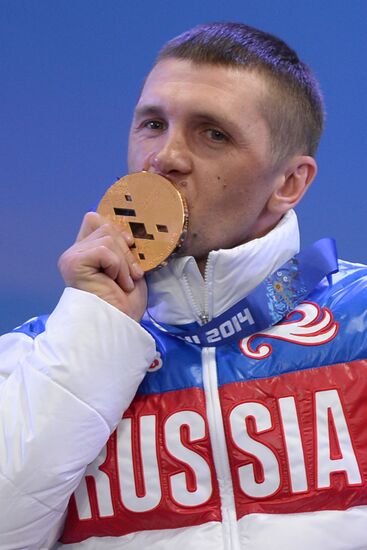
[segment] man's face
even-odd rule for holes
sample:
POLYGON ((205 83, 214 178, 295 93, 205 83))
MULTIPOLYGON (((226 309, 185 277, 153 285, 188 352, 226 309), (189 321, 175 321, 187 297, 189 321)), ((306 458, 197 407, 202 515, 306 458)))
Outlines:
POLYGON ((149 74, 136 107, 130 133, 128 163, 130 172, 148 170, 165 176, 175 184, 187 200, 189 212, 189 231, 180 254, 192 255, 202 264, 211 250, 232 247, 264 234, 278 221, 275 215, 269 212, 267 204, 280 176, 275 170, 272 163, 269 131, 265 120, 260 114, 259 104, 266 94, 265 81, 260 75, 241 69, 209 65, 198 65, 186 60, 168 59, 158 63, 149 74))

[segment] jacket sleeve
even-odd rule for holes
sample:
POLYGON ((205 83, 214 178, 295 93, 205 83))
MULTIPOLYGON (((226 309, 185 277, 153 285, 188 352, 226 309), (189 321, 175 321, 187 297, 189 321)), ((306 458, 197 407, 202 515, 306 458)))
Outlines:
POLYGON ((155 354, 155 345, 151 336, 134 321, 97 297, 86 292, 67 288, 54 311, 47 320, 44 331, 37 335, 24 333, 21 329, 3 336, 0 342, 0 548, 13 549, 40 549, 62 521, 70 496, 78 485, 87 465, 94 460, 116 427, 124 411, 130 404, 143 377, 155 354))

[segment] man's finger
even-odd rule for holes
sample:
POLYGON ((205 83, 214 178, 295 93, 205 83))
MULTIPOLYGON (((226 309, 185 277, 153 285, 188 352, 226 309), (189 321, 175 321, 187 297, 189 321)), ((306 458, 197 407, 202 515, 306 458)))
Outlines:
POLYGON ((144 272, 140 265, 138 260, 132 252, 130 248, 134 242, 133 238, 128 232, 124 231, 123 232, 119 232, 116 236, 118 243, 128 265, 129 269, 131 275, 134 280, 139 280, 144 276, 144 272))
MULTIPOLYGON (((127 231, 122 230, 110 223, 103 223, 103 224, 85 237, 82 242, 78 242, 85 248, 93 248, 98 241, 107 239, 106 240, 105 244, 119 252, 126 262, 131 275, 134 280, 139 280, 144 276, 144 272, 135 256, 132 252, 130 247, 134 244, 134 237, 127 231)), ((88 227, 92 228, 92 224, 88 227)))
POLYGON ((106 223, 106 220, 96 212, 88 212, 84 217, 78 234, 76 240, 78 242, 86 238, 104 224, 106 223))

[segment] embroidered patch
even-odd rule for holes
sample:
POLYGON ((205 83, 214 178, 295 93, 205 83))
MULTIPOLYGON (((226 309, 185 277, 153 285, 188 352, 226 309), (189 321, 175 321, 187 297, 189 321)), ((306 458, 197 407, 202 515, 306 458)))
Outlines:
POLYGON ((339 328, 339 324, 335 321, 332 312, 327 308, 320 308, 317 303, 309 302, 304 302, 286 316, 286 320, 262 332, 256 333, 239 341, 240 348, 243 354, 253 359, 264 359, 272 353, 273 349, 271 344, 262 342, 255 344, 256 338, 273 338, 296 344, 307 346, 316 346, 328 343, 337 335, 339 328))
POLYGON ((161 354, 158 350, 157 352, 154 360, 148 369, 148 371, 149 373, 154 372, 162 368, 163 364, 161 356, 161 354))

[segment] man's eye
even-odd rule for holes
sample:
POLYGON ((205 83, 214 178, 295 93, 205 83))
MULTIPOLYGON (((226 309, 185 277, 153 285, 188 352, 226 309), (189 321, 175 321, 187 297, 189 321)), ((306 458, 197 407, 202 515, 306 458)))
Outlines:
POLYGON ((207 132, 207 134, 211 140, 219 142, 227 141, 228 139, 226 135, 222 132, 216 129, 208 129, 207 132))
POLYGON ((144 127, 152 130, 163 130, 164 128, 164 123, 158 120, 147 120, 149 121, 145 121, 143 125, 144 127))

